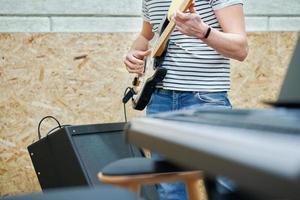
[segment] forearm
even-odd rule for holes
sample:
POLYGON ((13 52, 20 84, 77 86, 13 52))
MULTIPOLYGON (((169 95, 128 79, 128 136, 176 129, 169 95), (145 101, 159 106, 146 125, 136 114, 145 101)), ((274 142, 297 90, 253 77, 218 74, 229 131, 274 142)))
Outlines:
POLYGON ((141 50, 143 51, 148 50, 149 46, 149 41, 153 38, 154 34, 152 31, 152 25, 148 22, 145 21, 144 20, 142 29, 139 35, 135 41, 134 41, 132 46, 131 49, 136 50, 141 50))
POLYGON ((142 35, 142 32, 133 43, 131 47, 132 50, 137 50, 146 51, 148 49, 149 45, 149 40, 145 37, 142 35))
POLYGON ((142 30, 137 38, 133 43, 130 50, 128 51, 126 56, 124 60, 124 63, 127 69, 130 73, 135 73, 139 75, 142 75, 144 71, 144 58, 150 54, 149 45, 149 41, 153 38, 152 27, 149 22, 144 21, 142 30))
POLYGON ((207 39, 203 38, 202 37, 202 41, 206 43, 206 44, 214 49, 218 52, 226 57, 242 61, 245 59, 248 53, 248 47, 246 35, 234 33, 225 33, 212 28, 209 36, 207 39))
POLYGON ((195 11, 194 8, 190 8, 191 13, 185 13, 177 12, 174 18, 176 25, 177 29, 182 33, 189 36, 197 37, 224 56, 227 57, 242 61, 245 59, 248 53, 248 47, 246 34, 245 27, 243 10, 241 5, 234 5, 215 11, 216 17, 223 31, 212 28, 210 33, 206 39, 204 35, 207 35, 208 26, 195 11))

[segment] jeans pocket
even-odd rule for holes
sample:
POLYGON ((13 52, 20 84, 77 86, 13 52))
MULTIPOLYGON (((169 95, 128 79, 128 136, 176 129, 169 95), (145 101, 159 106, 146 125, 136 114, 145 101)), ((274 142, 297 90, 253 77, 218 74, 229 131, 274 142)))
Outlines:
POLYGON ((231 108, 231 105, 227 97, 227 93, 225 92, 214 92, 208 93, 196 92, 195 94, 195 98, 197 98, 200 102, 200 103, 204 105, 206 104, 210 105, 223 106, 230 106, 231 108))

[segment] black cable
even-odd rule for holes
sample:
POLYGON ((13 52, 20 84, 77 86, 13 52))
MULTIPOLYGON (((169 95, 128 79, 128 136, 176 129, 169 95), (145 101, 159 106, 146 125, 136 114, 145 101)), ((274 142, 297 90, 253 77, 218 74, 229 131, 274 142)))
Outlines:
MULTIPOLYGON (((124 113, 125 123, 127 123, 127 117, 126 108, 126 104, 131 97, 132 99, 132 97, 134 94, 133 88, 129 87, 127 87, 124 92, 123 101, 122 99, 123 105, 123 109, 124 113), (131 92, 131 94, 127 93, 130 92, 131 92)), ((139 156, 141 155, 136 155, 135 150, 134 152, 133 145, 131 144, 129 144, 129 149, 132 156, 137 157, 135 156, 139 156)), ((140 156, 145 157, 143 152, 142 149, 138 149, 138 152, 142 155, 140 156)))
POLYGON ((126 102, 128 101, 124 101, 124 98, 129 90, 133 90, 131 89, 133 88, 127 87, 124 92, 123 101, 122 100, 123 104, 123 109, 125 122, 127 123, 127 117, 126 106, 126 102))
POLYGON ((57 126, 53 128, 49 131, 48 130, 47 136, 53 132, 55 130, 59 128, 61 128, 61 126, 57 126))
POLYGON ((59 128, 63 128, 67 126, 72 126, 70 125, 60 125, 62 126, 57 126, 53 128, 49 131, 48 130, 47 136, 53 132, 55 130, 59 128))
MULTIPOLYGON (((45 119, 50 118, 56 121, 58 125, 54 130, 55 130, 57 128, 61 128, 62 127, 60 123, 55 117, 51 116, 47 116, 43 118, 42 118, 39 123, 38 126, 38 136, 40 140, 41 138, 40 127, 42 123, 45 119)), ((48 132, 48 133, 52 131, 54 131, 52 130, 48 132)))
POLYGON ((123 103, 127 103, 131 98, 132 100, 132 96, 133 97, 135 93, 133 88, 129 87, 127 87, 124 93, 124 95, 122 99, 122 100, 123 103))

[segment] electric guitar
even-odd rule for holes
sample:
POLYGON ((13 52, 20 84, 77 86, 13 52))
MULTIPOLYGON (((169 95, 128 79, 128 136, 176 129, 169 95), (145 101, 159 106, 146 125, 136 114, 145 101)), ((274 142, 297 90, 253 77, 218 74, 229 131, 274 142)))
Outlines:
POLYGON ((175 27, 175 23, 172 19, 173 14, 178 10, 182 12, 186 11, 189 7, 192 4, 193 0, 173 0, 169 8, 168 13, 165 18, 162 22, 159 29, 159 36, 152 49, 151 54, 145 59, 144 72, 143 76, 136 76, 133 81, 132 85, 133 85, 129 92, 125 95, 123 99, 123 103, 126 103, 131 97, 133 108, 137 110, 142 110, 146 107, 149 102, 157 84, 158 83, 162 82, 167 73, 167 69, 161 67, 162 62, 164 58, 165 50, 170 36, 175 27))

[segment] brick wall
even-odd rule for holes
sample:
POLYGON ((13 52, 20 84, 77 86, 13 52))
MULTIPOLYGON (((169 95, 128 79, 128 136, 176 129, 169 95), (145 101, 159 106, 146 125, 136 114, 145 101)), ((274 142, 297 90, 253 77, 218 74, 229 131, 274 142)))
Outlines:
MULTIPOLYGON (((140 13, 141 7, 141 0, 112 0, 108 1, 104 0, 0 0, 0 32, 135 32, 139 31, 141 23, 140 13)), ((285 1, 279 0, 244 0, 244 6, 245 10, 247 31, 253 32, 256 31, 300 31, 300 0, 289 0, 285 1)))

